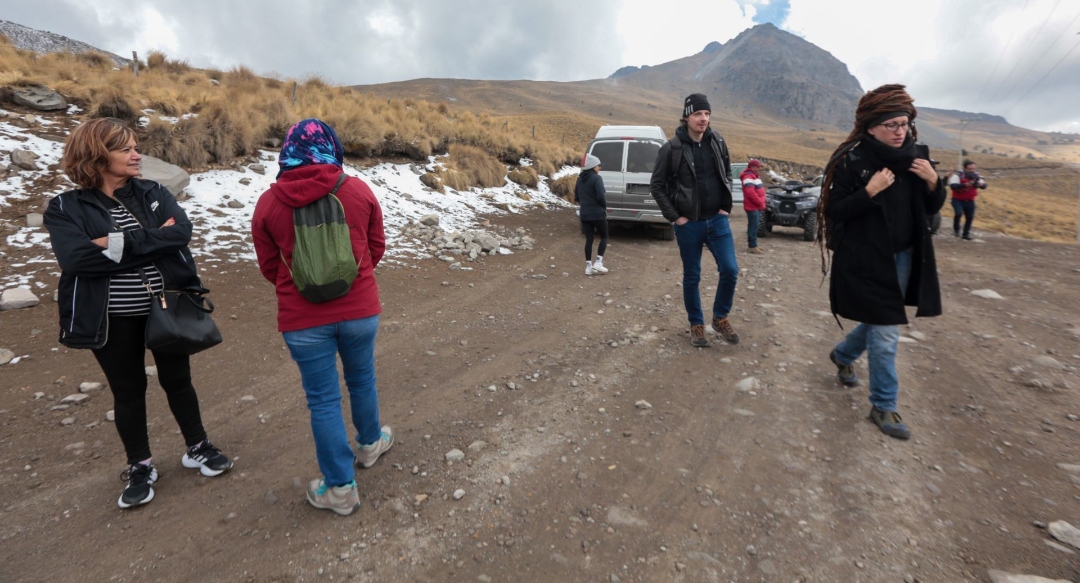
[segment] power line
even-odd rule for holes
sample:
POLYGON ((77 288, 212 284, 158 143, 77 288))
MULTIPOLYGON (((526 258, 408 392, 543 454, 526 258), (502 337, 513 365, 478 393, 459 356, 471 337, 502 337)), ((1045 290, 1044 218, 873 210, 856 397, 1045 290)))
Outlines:
POLYGON ((1069 51, 1034 84, 1030 86, 1026 92, 1005 112, 1008 113, 1023 101, 1031 92, 1036 87, 1045 79, 1080 46, 1080 40, 1069 51))
MULTIPOLYGON (((996 72, 1014 37, 1019 27, 1010 27, 1011 31, 1010 35, 998 57, 994 62, 992 69, 985 83, 975 101, 978 105, 982 103, 982 98, 991 82, 996 72)), ((1025 0, 1020 16, 1021 21, 1025 12, 1030 0, 1025 0)))
MULTIPOLYGON (((1075 16, 1065 28, 1065 30, 1058 40, 1064 38, 1067 32, 1080 17, 1080 12, 1075 16)), ((1041 61, 1059 41, 1050 44, 1044 52, 1035 60, 1033 64, 1041 61)), ((1002 96, 1002 100, 1006 100, 1009 94, 1013 90, 1010 88, 1009 92, 1002 96)), ((1018 88, 1019 84, 1016 85, 1018 88)))
MULTIPOLYGON (((1057 8, 1061 1, 1062 0, 1057 0, 1051 10, 1043 21, 1035 35, 1034 35, 1036 39, 1040 37, 1043 30, 1057 8)), ((1004 77, 1004 79, 1008 79, 1012 74, 1023 59, 1017 59, 1004 77)), ((995 90, 987 101, 988 103, 993 101, 999 91, 1000 88, 995 90)), ((1034 45, 1028 45, 1029 48, 1034 45)))

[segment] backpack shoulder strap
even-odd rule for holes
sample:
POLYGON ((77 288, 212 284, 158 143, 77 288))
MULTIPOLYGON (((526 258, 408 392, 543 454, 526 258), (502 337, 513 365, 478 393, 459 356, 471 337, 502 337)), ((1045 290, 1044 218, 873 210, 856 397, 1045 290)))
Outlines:
POLYGON ((676 136, 669 140, 670 148, 670 158, 669 169, 670 167, 669 177, 675 176, 677 172, 679 163, 681 159, 682 149, 683 146, 681 140, 676 136))
POLYGON ((346 173, 342 172, 339 177, 335 185, 329 194, 335 195, 344 182, 346 181, 347 177, 346 173))

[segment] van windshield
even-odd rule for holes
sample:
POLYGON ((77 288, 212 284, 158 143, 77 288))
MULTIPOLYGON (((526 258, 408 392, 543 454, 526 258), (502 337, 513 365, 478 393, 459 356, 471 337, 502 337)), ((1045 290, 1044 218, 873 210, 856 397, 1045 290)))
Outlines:
POLYGON ((650 141, 631 141, 629 144, 626 172, 651 173, 655 165, 657 154, 661 146, 661 143, 650 141))

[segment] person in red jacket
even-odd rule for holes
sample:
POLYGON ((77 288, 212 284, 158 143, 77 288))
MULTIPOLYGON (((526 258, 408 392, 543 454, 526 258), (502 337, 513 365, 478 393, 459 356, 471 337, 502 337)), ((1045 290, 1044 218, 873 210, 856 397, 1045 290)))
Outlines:
POLYGON ((744 209, 748 218, 748 252, 754 254, 762 253, 757 244, 758 233, 761 214, 766 209, 765 189, 758 170, 764 166, 758 159, 750 159, 747 167, 740 175, 743 192, 743 199, 744 209))
POLYGON ((962 237, 965 240, 972 240, 970 232, 975 212, 975 200, 978 189, 987 189, 987 183, 977 171, 975 162, 966 159, 963 163, 963 170, 955 172, 949 179, 949 186, 952 193, 952 203, 955 213, 953 226, 955 236, 961 236, 960 221, 962 215, 964 218, 964 225, 962 237))
POLYGON ((381 206, 368 185, 357 177, 347 177, 337 190, 350 230, 353 253, 358 262, 358 275, 346 295, 315 305, 302 297, 290 274, 295 240, 293 209, 307 205, 329 194, 343 173, 343 148, 333 129, 317 119, 305 119, 288 130, 280 155, 277 181, 259 198, 252 219, 252 234, 261 273, 275 286, 278 303, 278 327, 300 372, 310 414, 318 463, 323 477, 312 481, 307 490, 307 499, 312 506, 346 516, 359 508, 354 465, 367 468, 392 446, 394 439, 390 426, 380 426, 374 362, 374 349, 381 307, 374 270, 386 250, 381 206), (336 364, 340 354, 349 395, 351 419, 357 433, 358 455, 351 448, 342 415, 341 394, 336 364))

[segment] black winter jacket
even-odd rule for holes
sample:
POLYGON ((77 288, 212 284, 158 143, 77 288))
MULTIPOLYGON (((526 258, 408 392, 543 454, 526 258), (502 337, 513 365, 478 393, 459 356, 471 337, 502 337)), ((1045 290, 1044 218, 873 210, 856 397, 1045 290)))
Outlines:
POLYGON ((100 197, 105 196, 95 189, 78 189, 63 193, 51 200, 44 216, 44 224, 50 235, 50 242, 61 270, 58 294, 60 321, 60 343, 71 348, 101 348, 108 338, 107 313, 111 275, 132 271, 152 263, 162 275, 165 289, 203 289, 188 245, 192 232, 192 224, 171 194, 156 182, 132 178, 132 188, 128 196, 118 195, 118 199, 144 225, 142 229, 123 231, 114 222, 100 197), (103 254, 104 249, 91 241, 106 236, 111 232, 124 232, 124 246, 121 260, 118 264, 103 254), (165 228, 159 227, 171 217, 176 224, 165 228))
MULTIPOLYGON (((665 219, 674 223, 681 215, 693 221, 711 218, 701 216, 701 204, 694 192, 697 181, 691 148, 694 144, 684 127, 676 129, 676 137, 664 144, 658 152, 650 183, 651 193, 665 219), (673 145, 677 140, 680 144, 681 156, 676 156, 676 167, 672 169, 671 152, 673 145)), ((702 138, 708 145, 716 161, 720 176, 721 210, 730 213, 732 208, 731 177, 731 168, 728 150, 722 136, 709 127, 702 138)))
MULTIPOLYGON (((926 216, 940 211, 946 196, 944 184, 939 180, 937 189, 930 191, 923 179, 908 171, 896 172, 896 182, 888 189, 908 189, 912 206, 913 250, 911 273, 906 291, 902 297, 897 275, 889 228, 884 209, 877 199, 869 196, 865 187, 874 173, 881 169, 861 155, 858 145, 839 162, 832 178, 825 215, 830 223, 830 248, 834 249, 831 267, 830 298, 832 312, 847 319, 873 325, 899 325, 908 323, 904 305, 917 306, 916 317, 940 316, 942 310, 934 250, 926 216)), ((918 158, 929 159, 929 149, 918 144, 918 158)))
POLYGON ((600 220, 606 220, 606 190, 602 179, 595 170, 590 169, 581 172, 576 183, 574 200, 580 204, 579 217, 581 221, 600 220))

